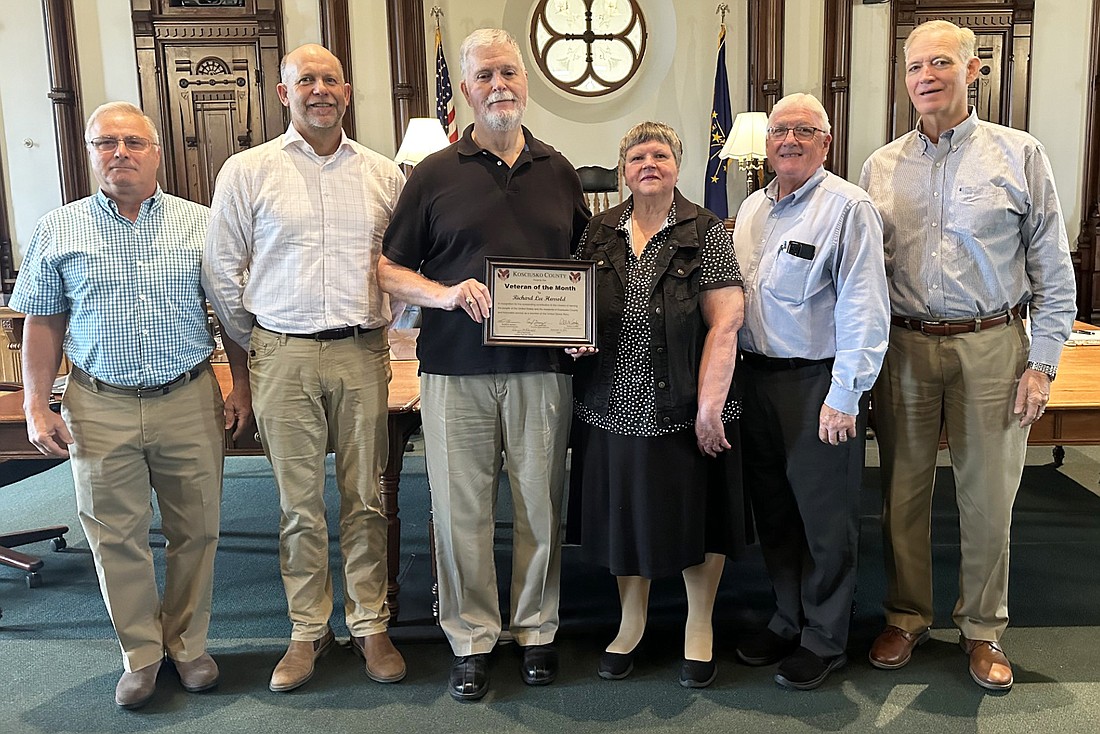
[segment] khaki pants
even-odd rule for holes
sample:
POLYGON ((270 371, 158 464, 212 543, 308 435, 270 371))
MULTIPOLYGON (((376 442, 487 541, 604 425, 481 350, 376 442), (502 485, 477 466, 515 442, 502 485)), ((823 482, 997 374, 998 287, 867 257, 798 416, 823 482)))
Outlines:
POLYGON ((388 345, 384 329, 340 340, 320 341, 281 336, 258 327, 253 330, 249 360, 254 411, 263 445, 272 467, 280 499, 280 564, 294 640, 311 641, 324 636, 334 607, 324 492, 326 452, 335 451, 337 484, 340 493, 339 536, 343 565, 345 620, 351 635, 366 636, 386 630, 388 622, 387 591, 387 521, 382 512, 379 480, 386 460, 389 365, 388 345))
POLYGON ((998 641, 1008 623, 1007 601, 1011 513, 1022 473, 1028 432, 1013 413, 1018 380, 1025 367, 1029 345, 1020 320, 1000 327, 949 337, 935 337, 892 326, 889 346, 882 371, 872 393, 882 463, 884 495, 883 521, 888 593, 885 603, 887 623, 915 633, 933 623, 930 521, 936 458, 941 427, 946 426, 960 517, 961 541, 960 593, 953 615, 954 622, 969 639, 998 641))
POLYGON ((491 375, 451 376, 424 374, 421 379, 421 406, 435 530, 440 622, 457 657, 490 652, 502 631, 493 548, 495 510, 502 449, 512 491, 514 519, 510 630, 517 644, 524 646, 552 643, 558 627, 560 552, 559 532, 572 394, 570 377, 554 373, 518 373, 491 375))
POLYGON ((70 379, 61 410, 76 442, 70 448, 79 518, 92 551, 102 595, 119 640, 126 670, 134 671, 163 659, 165 652, 176 661, 189 662, 205 653, 210 616, 214 558, 218 540, 224 445, 222 399, 215 379, 209 369, 190 382, 161 397, 141 398, 100 393, 70 379), (165 541, 166 574, 163 598, 158 592, 148 534, 152 515, 151 490, 156 493, 165 541))

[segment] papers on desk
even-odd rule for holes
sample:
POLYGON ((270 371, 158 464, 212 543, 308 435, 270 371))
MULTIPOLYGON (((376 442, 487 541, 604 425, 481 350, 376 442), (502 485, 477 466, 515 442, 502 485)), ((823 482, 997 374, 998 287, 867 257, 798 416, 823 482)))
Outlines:
POLYGON ((51 391, 53 395, 62 395, 67 387, 68 375, 62 375, 57 377, 53 383, 51 391))
POLYGON ((1076 346, 1095 345, 1100 346, 1100 329, 1095 330, 1073 329, 1071 332, 1070 337, 1066 342, 1066 346, 1076 346))

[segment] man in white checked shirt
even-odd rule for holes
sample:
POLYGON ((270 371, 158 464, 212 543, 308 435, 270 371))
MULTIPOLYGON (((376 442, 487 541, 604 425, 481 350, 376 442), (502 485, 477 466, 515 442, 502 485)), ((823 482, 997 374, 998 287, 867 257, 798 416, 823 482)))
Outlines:
MULTIPOLYGON (((227 337, 248 352, 252 401, 262 442, 274 472, 281 504, 280 563, 292 628, 289 648, 273 671, 270 690, 289 691, 311 679, 316 661, 332 644, 333 591, 324 500, 325 456, 330 448, 335 451, 337 482, 341 497, 339 535, 343 559, 344 617, 353 649, 364 658, 368 677, 387 684, 405 678, 405 662, 388 637, 387 574, 387 521, 382 513, 379 482, 387 451, 388 346, 385 331, 391 312, 375 276, 383 234, 405 180, 394 162, 345 137, 340 125, 351 95, 339 60, 322 46, 306 45, 288 53, 281 63, 280 101, 290 109, 291 124, 282 136, 229 158, 217 178, 202 279, 227 337)), ((240 363, 245 352, 229 348, 230 360, 240 363)))
POLYGON ((1012 668, 999 643, 1008 623, 1009 532, 1013 504, 1022 474, 1029 426, 1042 416, 1075 310, 1075 286, 1066 233, 1049 162, 1041 144, 1027 133, 981 121, 967 104, 967 88, 980 73, 973 32, 942 20, 918 24, 905 43, 906 87, 920 119, 916 129, 875 152, 864 166, 861 181, 882 215, 892 316, 889 348, 873 394, 884 486, 883 526, 887 577, 886 626, 868 654, 873 665, 886 670, 906 666, 915 647, 927 639, 933 621, 930 517, 940 431, 946 427, 960 515, 961 557, 958 600, 953 614, 972 679, 985 689, 1008 690, 1013 684, 1012 668), (1020 318, 1026 310, 1030 319, 1030 341, 1020 318))
MULTIPOLYGON (((223 456, 223 403, 207 360, 213 348, 199 276, 208 209, 162 192, 156 182, 160 153, 157 131, 141 110, 126 102, 100 106, 87 121, 86 137, 91 164, 101 189, 95 194, 44 215, 35 229, 10 305, 27 314, 23 345, 26 414, 30 441, 46 455, 71 459, 79 517, 93 554, 102 594, 121 646, 125 670, 116 687, 115 703, 126 708, 139 708, 153 696, 158 671, 166 654, 173 662, 184 688, 195 693, 217 685, 218 667, 206 650, 215 552, 218 540, 223 456), (147 536, 151 520, 150 485, 156 493, 166 545, 165 593, 159 595, 147 536), (50 410, 49 399, 64 348, 73 366, 59 416, 50 410)), ((225 402, 224 423, 241 431, 250 420, 248 404, 236 390, 225 402)))

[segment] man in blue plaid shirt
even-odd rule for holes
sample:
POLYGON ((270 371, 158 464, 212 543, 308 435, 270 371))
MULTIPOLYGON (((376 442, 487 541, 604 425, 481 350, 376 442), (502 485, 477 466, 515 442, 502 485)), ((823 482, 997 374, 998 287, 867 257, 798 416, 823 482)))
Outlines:
POLYGON ((35 229, 9 305, 26 315, 23 349, 28 438, 44 455, 71 459, 79 517, 94 557, 101 590, 122 650, 125 670, 116 687, 116 704, 126 708, 142 707, 154 694, 157 674, 166 655, 173 663, 184 688, 195 693, 215 686, 219 668, 206 650, 223 468, 223 425, 236 425, 238 434, 250 420, 248 404, 231 394, 224 404, 207 359, 213 348, 200 281, 200 263, 208 216, 206 207, 163 193, 155 180, 160 161, 159 137, 150 119, 129 103, 107 103, 92 113, 86 128, 87 151, 100 188, 96 194, 47 213, 35 229), (148 535, 152 515, 150 487, 156 493, 166 545, 166 581, 163 595, 158 593, 148 535), (63 350, 73 365, 59 415, 50 410, 50 395, 63 350))

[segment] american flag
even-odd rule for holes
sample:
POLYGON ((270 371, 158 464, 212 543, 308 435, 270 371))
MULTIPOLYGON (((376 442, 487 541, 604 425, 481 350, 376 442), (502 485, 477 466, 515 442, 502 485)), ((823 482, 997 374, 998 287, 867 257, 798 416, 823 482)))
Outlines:
POLYGON ((436 61, 436 115, 446 132, 451 143, 457 142, 458 134, 453 101, 453 95, 449 72, 442 45, 440 28, 435 29, 436 61))

